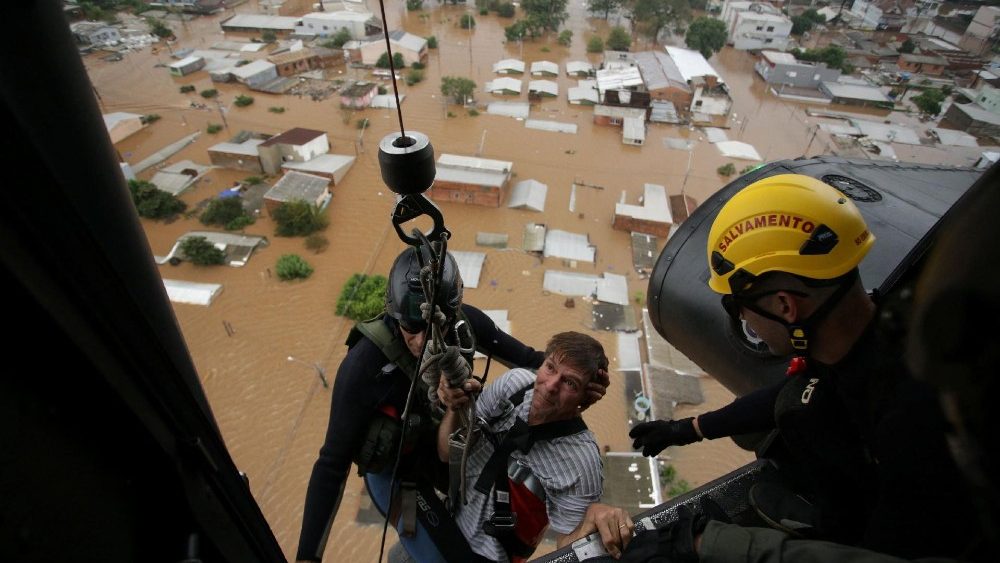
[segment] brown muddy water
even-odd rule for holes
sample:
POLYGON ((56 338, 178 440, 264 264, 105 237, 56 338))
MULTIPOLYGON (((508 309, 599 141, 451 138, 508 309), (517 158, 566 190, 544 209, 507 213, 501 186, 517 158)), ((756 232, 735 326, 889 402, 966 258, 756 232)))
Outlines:
MULTIPOLYGON (((302 239, 273 238, 273 224, 264 216, 246 232, 268 236, 271 243, 242 268, 161 265, 163 278, 224 284, 224 291, 210 307, 175 305, 175 311, 226 443, 238 467, 249 476, 251 489, 287 557, 294 557, 306 484, 327 426, 330 392, 322 387, 311 364, 316 363, 333 376, 346 350, 343 343, 351 324, 333 313, 336 297, 347 278, 355 272, 384 273, 403 246, 389 226, 393 197, 381 182, 376 157, 378 140, 399 128, 394 110, 341 111, 334 96, 323 101, 253 92, 256 102, 245 109, 231 106, 243 86, 212 83, 204 72, 175 80, 159 64, 172 62, 164 45, 129 54, 120 63, 89 56, 84 59, 105 112, 158 113, 163 119, 116 145, 123 159, 133 164, 188 134, 200 130, 202 135, 167 163, 185 159, 208 165, 207 148, 245 129, 273 134, 297 126, 327 131, 334 153, 357 154, 357 162, 335 193, 329 209, 328 250, 316 255, 304 249, 302 239), (300 253, 317 269, 305 282, 284 283, 271 276, 276 259, 284 253, 300 253), (201 96, 178 93, 179 85, 219 89, 225 120, 214 100, 204 109, 190 108, 201 96), (213 136, 204 132, 206 124, 226 122, 229 128, 213 136), (365 116, 372 126, 360 134, 354 123, 365 116), (267 112, 272 105, 287 108, 281 115, 267 112), (227 336, 226 322, 236 331, 227 336)), ((583 1, 573 1, 567 26, 575 32, 571 47, 559 47, 552 37, 521 45, 504 45, 502 28, 512 21, 476 14, 477 28, 472 32, 456 27, 463 7, 434 7, 420 13, 407 13, 400 0, 387 3, 388 27, 438 37, 440 48, 431 52, 424 83, 402 88, 405 127, 427 133, 437 151, 513 161, 516 180, 534 178, 550 186, 545 213, 440 203, 453 237, 450 249, 487 251, 479 289, 466 289, 466 301, 484 309, 508 309, 514 336, 539 348, 548 336, 563 330, 581 330, 597 337, 613 357, 616 347, 614 334, 590 330, 589 306, 564 307, 565 297, 543 293, 542 280, 545 269, 571 269, 557 259, 542 260, 519 251, 476 248, 476 231, 509 233, 511 247, 518 248, 525 222, 544 222, 550 227, 588 234, 598 250, 596 265, 578 264, 582 273, 614 272, 628 276, 630 293, 645 292, 646 284, 632 269, 628 234, 610 229, 614 205, 625 192, 630 203, 636 203, 646 182, 665 184, 670 194, 686 193, 702 201, 727 182, 714 171, 727 162, 697 129, 651 124, 645 147, 623 146, 620 128, 593 126, 591 109, 567 104, 565 95, 533 106, 532 117, 578 124, 577 135, 529 130, 518 120, 484 114, 473 117, 460 107, 444 105, 438 86, 442 75, 467 76, 481 85, 492 78, 491 64, 507 57, 558 62, 579 59, 600 62, 583 48, 590 35, 606 33, 607 21, 586 18, 583 1), (666 136, 699 140, 690 161, 687 152, 665 149, 666 136), (577 188, 575 212, 569 210, 569 192, 574 181, 604 188, 577 188)), ((754 74, 749 54, 727 49, 712 59, 736 98, 729 138, 751 142, 767 161, 827 153, 835 148, 822 131, 812 139, 817 120, 806 115, 803 105, 785 102, 767 93, 754 74)), ((360 479, 352 478, 330 537, 327 559, 338 561, 375 561, 380 527, 354 524, 362 492, 360 479)), ((727 439, 697 444, 670 454, 680 476, 695 487, 753 459, 727 439)), ((588 411, 585 417, 601 443, 616 451, 630 450, 623 383, 614 380, 606 398, 588 411)), ((180 39, 174 47, 206 48, 223 39, 244 39, 223 35, 216 16, 171 24, 180 39)), ((192 217, 167 224, 143 221, 152 253, 166 255, 179 235, 202 226, 192 217)), ((181 197, 192 207, 248 174, 217 168, 181 197)), ((727 404, 733 395, 709 378, 703 378, 706 403, 679 409, 678 415, 688 416, 727 404)), ((924 153, 916 146, 913 159, 927 162, 972 157, 924 153)), ((330 76, 365 78, 364 70, 330 70, 330 76)), ((556 79, 562 93, 576 82, 562 75, 556 79)), ((237 7, 237 12, 254 12, 255 1, 237 7)), ((753 163, 733 160, 738 170, 753 163)), ((494 99, 480 92, 479 104, 494 99)), ((139 175, 148 180, 154 170, 139 175)))

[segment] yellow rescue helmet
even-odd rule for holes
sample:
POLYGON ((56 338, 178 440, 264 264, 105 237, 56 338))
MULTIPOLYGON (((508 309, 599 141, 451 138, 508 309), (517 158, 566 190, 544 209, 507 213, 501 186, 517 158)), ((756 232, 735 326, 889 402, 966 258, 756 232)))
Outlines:
POLYGON ((869 231, 861 213, 850 199, 830 185, 812 177, 796 174, 782 174, 762 179, 747 186, 736 194, 722 207, 713 224, 708 238, 707 251, 711 274, 709 285, 714 291, 723 294, 739 293, 748 288, 756 277, 771 271, 784 272, 815 280, 831 280, 848 273, 858 265, 871 248, 875 238, 869 231))

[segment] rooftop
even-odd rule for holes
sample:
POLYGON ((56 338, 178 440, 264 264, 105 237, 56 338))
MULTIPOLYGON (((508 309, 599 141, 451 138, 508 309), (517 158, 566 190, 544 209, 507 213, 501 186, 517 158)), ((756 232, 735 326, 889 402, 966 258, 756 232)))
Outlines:
POLYGON ((761 54, 766 60, 776 64, 794 64, 798 63, 797 59, 790 53, 771 51, 762 51, 761 54))
POLYGON ((295 17, 273 16, 258 14, 237 14, 226 20, 221 23, 222 27, 261 29, 269 29, 289 31, 293 31, 300 18, 295 17))
POLYGON ((356 158, 354 156, 333 154, 328 153, 313 158, 305 162, 287 162, 282 164, 282 168, 305 172, 324 173, 334 173, 344 168, 352 166, 356 158))
POLYGON ((394 30, 389 33, 390 40, 400 46, 407 49, 418 52, 425 48, 427 44, 427 40, 418 36, 407 32, 403 30, 394 30))
POLYGON ((503 59, 494 64, 492 68, 493 72, 510 71, 521 73, 523 73, 525 69, 525 64, 523 61, 515 59, 503 59))
POLYGON ((668 54, 673 60, 684 80, 689 81, 696 77, 707 76, 713 76, 718 78, 721 83, 722 79, 701 53, 697 51, 675 47, 667 46, 666 50, 668 54))
POLYGON ((369 12, 334 11, 333 11, 331 12, 314 12, 303 15, 303 18, 343 22, 344 21, 357 22, 364 23, 373 18, 373 14, 369 12))
POLYGON ((615 204, 615 214, 631 217, 646 221, 665 223, 672 223, 672 218, 665 187, 660 185, 646 183, 644 187, 643 205, 635 205, 620 203, 615 204))
POLYGON ((239 78, 247 78, 262 72, 275 68, 274 64, 265 60, 256 60, 246 65, 229 68, 228 72, 239 78))
POLYGON ((372 93, 373 90, 377 91, 378 86, 374 83, 370 82, 356 82, 346 87, 340 91, 340 95, 351 98, 358 98, 366 96, 372 93))
POLYGON ((834 97, 860 100, 893 103, 878 87, 854 84, 846 84, 839 82, 827 81, 822 83, 823 85, 834 97))
POLYGON ((321 131, 313 130, 302 128, 294 128, 270 138, 260 145, 266 147, 278 144, 299 145, 305 144, 321 136, 326 135, 326 133, 321 131))
POLYGON ((647 89, 652 90, 669 87, 676 87, 690 92, 690 88, 674 62, 667 54, 656 51, 635 52, 635 59, 647 89))
POLYGON ((520 93, 522 88, 522 80, 516 78, 506 77, 500 77, 486 83, 485 88, 488 92, 509 91, 520 93))
POLYGON ((462 183, 485 186, 493 188, 500 188, 506 183, 510 176, 510 172, 513 166, 512 162, 478 158, 449 154, 442 154, 437 161, 437 172, 435 181, 440 181, 462 183))
POLYGON ((306 48, 295 51, 288 52, 270 56, 268 59, 275 64, 285 64, 310 58, 317 55, 310 49, 306 48))
POLYGON ((304 200, 310 202, 318 200, 328 189, 330 180, 322 177, 290 170, 263 196, 268 199, 284 202, 296 200, 304 200))
POLYGON ((549 80, 531 80, 528 87, 530 92, 537 92, 547 94, 553 96, 558 96, 558 85, 556 82, 549 80))
POLYGON ((203 58, 198 56, 190 56, 183 59, 173 63, 169 64, 168 67, 173 68, 182 68, 186 66, 203 60, 203 58))
POLYGON ((533 74, 539 73, 558 74, 559 70, 558 64, 550 61, 536 61, 531 63, 530 72, 533 74))
POLYGON ((256 157, 259 155, 257 147, 266 141, 252 138, 240 143, 235 143, 229 142, 219 143, 208 148, 209 151, 219 152, 233 154, 238 154, 256 157))

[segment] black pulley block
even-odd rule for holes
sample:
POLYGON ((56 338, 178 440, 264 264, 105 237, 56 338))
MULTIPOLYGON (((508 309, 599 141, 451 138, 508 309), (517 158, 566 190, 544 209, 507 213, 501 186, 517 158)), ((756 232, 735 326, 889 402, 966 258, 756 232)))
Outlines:
POLYGON ((397 133, 392 133, 380 140, 378 158, 383 180, 389 189, 398 194, 403 195, 421 194, 430 188, 436 173, 433 148, 427 136, 419 132, 407 131, 405 137, 397 133))

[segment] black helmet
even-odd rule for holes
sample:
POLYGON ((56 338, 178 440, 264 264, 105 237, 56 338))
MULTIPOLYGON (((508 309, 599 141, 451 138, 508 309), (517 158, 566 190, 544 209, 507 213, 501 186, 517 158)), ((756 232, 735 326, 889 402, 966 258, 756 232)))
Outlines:
MULTIPOLYGON (((420 305, 426 301, 420 281, 421 260, 417 257, 419 252, 424 265, 430 264, 430 251, 424 246, 406 248, 395 260, 389 275, 386 298, 386 311, 389 316, 395 319, 410 332, 419 332, 426 326, 421 316, 420 305)), ((450 321, 454 320, 462 301, 463 283, 456 260, 448 252, 444 265, 441 282, 438 286, 436 304, 450 321)))

